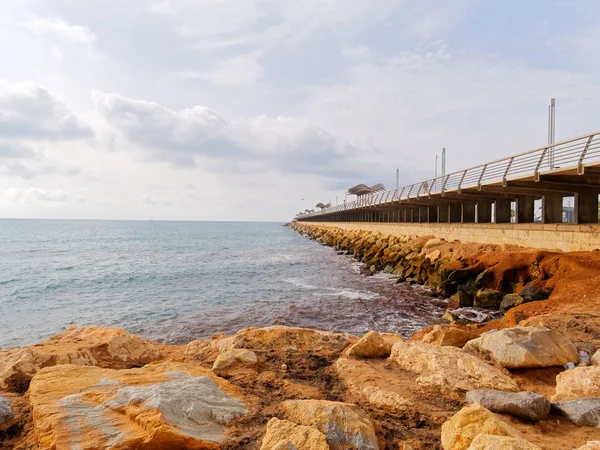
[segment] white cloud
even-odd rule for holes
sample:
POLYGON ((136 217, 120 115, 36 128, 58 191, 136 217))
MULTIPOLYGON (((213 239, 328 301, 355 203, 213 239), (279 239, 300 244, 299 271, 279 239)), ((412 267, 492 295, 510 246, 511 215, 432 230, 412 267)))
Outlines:
POLYGON ((75 43, 88 45, 96 42, 97 38, 95 34, 86 26, 71 24, 61 18, 55 17, 47 17, 31 16, 20 24, 36 35, 42 37, 49 35, 70 41, 75 43))
POLYGON ((6 199, 7 201, 17 203, 54 202, 58 203, 68 201, 71 197, 71 193, 67 191, 58 189, 35 188, 31 187, 26 189, 20 188, 10 188, 0 192, 0 199, 6 199))
POLYGON ((176 77, 184 79, 199 79, 208 81, 219 87, 230 88, 236 88, 247 87, 255 83, 261 79, 265 73, 265 70, 258 60, 258 54, 247 54, 233 57, 220 62, 210 69, 202 70, 187 69, 182 71, 175 72, 176 77))
POLYGON ((62 100, 42 86, 33 82, 10 83, 6 80, 0 79, 0 137, 5 139, 18 138, 34 140, 44 139, 53 140, 85 138, 92 135, 91 128, 70 111, 62 100))

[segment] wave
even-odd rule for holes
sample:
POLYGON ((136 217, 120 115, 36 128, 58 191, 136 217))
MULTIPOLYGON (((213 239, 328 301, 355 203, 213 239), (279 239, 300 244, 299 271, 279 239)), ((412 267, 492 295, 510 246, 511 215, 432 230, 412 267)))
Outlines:
POLYGON ((63 267, 55 269, 58 271, 66 271, 74 269, 74 266, 66 266, 68 267, 63 267))
POLYGON ((19 281, 20 280, 15 279, 12 279, 8 280, 0 281, 0 285, 7 285, 7 284, 19 281))
POLYGON ((375 293, 363 291, 354 290, 350 289, 344 289, 344 290, 329 294, 324 295, 339 297, 343 297, 354 300, 360 300, 358 299, 366 300, 370 300, 375 299, 381 297, 381 295, 375 293))

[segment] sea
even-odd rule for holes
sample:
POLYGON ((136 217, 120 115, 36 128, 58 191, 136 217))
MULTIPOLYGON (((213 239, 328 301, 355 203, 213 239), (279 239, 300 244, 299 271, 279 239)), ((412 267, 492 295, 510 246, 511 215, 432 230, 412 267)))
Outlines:
POLYGON ((24 220, 2 219, 0 223, 0 347, 22 346, 36 343, 71 326, 103 325, 120 327, 150 339, 169 344, 181 344, 218 333, 232 334, 242 328, 276 325, 296 326, 351 333, 360 335, 372 329, 409 336, 422 327, 435 323, 446 309, 447 300, 435 297, 425 288, 404 283, 395 285, 390 275, 365 276, 354 258, 312 241, 280 223, 53 220, 24 220))

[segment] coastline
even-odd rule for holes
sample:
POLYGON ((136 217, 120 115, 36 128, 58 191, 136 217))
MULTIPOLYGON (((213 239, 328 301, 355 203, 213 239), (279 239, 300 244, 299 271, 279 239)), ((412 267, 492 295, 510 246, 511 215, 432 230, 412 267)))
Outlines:
POLYGON ((313 239, 359 258, 371 274, 382 270, 395 275, 400 282, 423 284, 442 297, 450 297, 449 312, 470 305, 507 309, 502 317, 482 324, 448 314, 450 322, 424 328, 408 339, 393 333, 370 332, 362 336, 282 326, 243 329, 230 336, 220 334, 178 346, 158 344, 114 327, 73 327, 39 344, 0 350, 0 447, 17 449, 128 448, 305 450, 320 449, 517 449, 591 449, 600 436, 594 413, 580 420, 581 408, 600 412, 600 319, 593 313, 599 301, 600 252, 561 253, 515 247, 448 242, 430 237, 395 237, 296 223, 291 227, 313 239), (564 370, 567 362, 581 367, 564 370))

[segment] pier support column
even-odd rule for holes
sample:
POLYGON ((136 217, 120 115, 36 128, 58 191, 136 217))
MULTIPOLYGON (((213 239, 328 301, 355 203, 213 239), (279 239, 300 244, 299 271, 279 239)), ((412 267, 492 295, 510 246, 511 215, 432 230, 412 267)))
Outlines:
POLYGON ((562 215, 563 209, 563 193, 546 193, 542 198, 542 223, 562 223, 563 219, 562 215))
POLYGON ((465 202, 461 203, 462 210, 461 219, 461 223, 475 223, 475 203, 468 203, 465 202))
POLYGON ((510 223, 511 219, 511 199, 495 199, 495 223, 510 223))
POLYGON ((438 222, 438 207, 433 206, 429 206, 431 207, 428 207, 428 222, 433 223, 438 222))
POLYGON ((462 208, 461 204, 453 204, 449 205, 449 222, 454 223, 460 223, 462 220, 462 208))
POLYGON ((598 223, 598 198, 600 191, 594 188, 582 188, 575 195, 575 208, 574 219, 576 222, 581 224, 586 223, 598 223))
POLYGON ((516 223, 534 223, 534 207, 535 197, 531 196, 518 196, 516 200, 516 223))
POLYGON ((492 201, 488 200, 481 200, 477 202, 477 208, 476 223, 492 223, 492 201))
POLYGON ((450 205, 443 205, 437 207, 437 222, 440 223, 445 223, 449 222, 449 213, 450 205))

